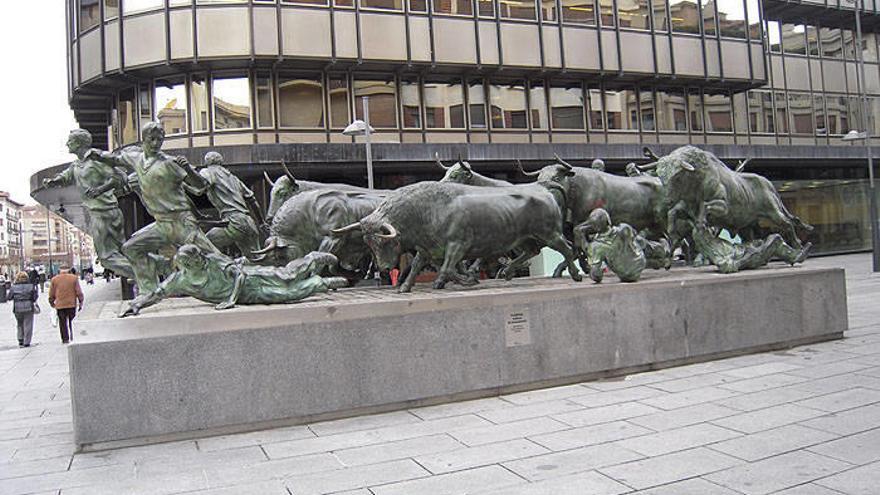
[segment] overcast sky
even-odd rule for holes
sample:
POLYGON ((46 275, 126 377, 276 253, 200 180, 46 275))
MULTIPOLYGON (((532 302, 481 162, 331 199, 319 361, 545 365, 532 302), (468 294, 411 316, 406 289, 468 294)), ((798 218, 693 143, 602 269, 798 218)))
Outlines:
POLYGON ((6 19, 0 32, 0 44, 4 68, 0 83, 0 93, 5 100, 2 105, 3 114, 0 118, 0 143, 2 147, 0 163, 0 189, 10 192, 13 199, 28 204, 36 203, 29 195, 29 178, 35 171, 72 160, 66 150, 65 143, 68 131, 77 126, 67 100, 67 87, 65 37, 65 0, 30 0, 4 12, 6 19))

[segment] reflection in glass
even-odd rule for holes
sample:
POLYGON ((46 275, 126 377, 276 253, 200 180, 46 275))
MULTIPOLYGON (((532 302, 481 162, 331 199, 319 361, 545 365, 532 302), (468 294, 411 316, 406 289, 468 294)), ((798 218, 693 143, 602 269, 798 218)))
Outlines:
POLYGON ((424 86, 425 112, 425 127, 440 129, 448 128, 463 129, 465 125, 463 106, 463 86, 459 83, 437 82, 425 82, 424 86))
POLYGON ((827 95, 826 100, 827 111, 828 131, 831 134, 846 134, 851 128, 851 122, 848 107, 848 97, 836 96, 827 95))
POLYGON ((124 146, 138 141, 138 137, 136 107, 136 96, 134 87, 119 92, 118 115, 119 132, 121 143, 124 146))
POLYGON ((403 128, 417 129, 421 128, 420 106, 420 95, 419 84, 417 80, 401 80, 400 84, 400 88, 402 111, 403 128))
POLYGON ((848 98, 848 106, 850 118, 850 129, 854 129, 858 130, 863 129, 865 125, 862 119, 864 106, 862 100, 856 96, 852 96, 848 98))
POLYGON ((79 0, 79 31, 80 33, 84 32, 100 23, 100 6, 98 0, 79 0))
MULTIPOLYGON (((334 5, 337 7, 353 7, 354 5, 354 0, 334 0, 334 5)), ((425 0, 416 0, 421 2, 424 4, 425 0)), ((426 9, 426 7, 423 8, 426 9)))
POLYGON ((686 106, 684 91, 677 89, 672 89, 668 90, 658 90, 656 94, 656 102, 658 126, 660 131, 687 131, 686 106))
POLYGON ((669 6, 673 32, 688 33, 699 33, 699 13, 697 3, 693 0, 669 0, 669 6))
POLYGON ((841 30, 841 34, 843 41, 844 51, 844 55, 847 60, 855 60, 855 37, 853 31, 847 30, 841 30))
POLYGON ((252 127, 251 114, 251 101, 249 81, 247 77, 224 77, 220 78, 214 77, 212 91, 214 128, 218 130, 248 128, 252 127))
POLYGON ((484 17, 494 17, 495 13, 494 4, 494 0, 477 0, 478 10, 479 16, 484 17))
POLYGON ((147 123, 152 121, 152 110, 151 93, 148 85, 144 85, 140 87, 139 96, 139 120, 138 129, 142 128, 147 123))
POLYGON ((545 88, 542 82, 538 81, 530 83, 529 97, 529 101, 531 121, 531 125, 533 129, 547 129, 549 123, 547 107, 547 102, 545 88))
POLYGON ((873 33, 867 33, 863 32, 863 54, 865 62, 874 62, 878 61, 877 45, 876 43, 877 39, 877 35, 873 33))
POLYGON ((550 94, 552 125, 554 129, 584 129, 584 102, 582 90, 580 86, 574 87, 550 87, 550 94))
POLYGON ((258 74, 255 79, 256 83, 256 94, 257 126, 260 128, 271 128, 274 126, 273 117, 273 107, 272 84, 271 79, 268 74, 258 74))
POLYGON ((643 90, 638 93, 640 98, 639 105, 641 116, 641 130, 646 131, 655 131, 655 116, 653 104, 653 95, 651 90, 643 90))
POLYGON ((536 20, 535 5, 535 0, 504 0, 499 2, 500 18, 506 19, 536 20))
POLYGON ((124 13, 125 15, 148 10, 160 8, 164 6, 164 0, 125 0, 124 4, 124 13))
POLYGON ((207 87, 207 76, 200 74, 196 74, 191 77, 190 94, 192 105, 191 111, 192 113, 192 126, 193 132, 207 131, 209 127, 208 100, 207 87))
POLYGON ((346 76, 330 76, 328 83, 328 89, 330 105, 330 119, 331 127, 336 128, 345 128, 352 120, 350 116, 350 110, 348 96, 348 82, 346 76))
POLYGON ((386 10, 394 10, 399 11, 403 10, 403 0, 360 0, 360 4, 362 8, 368 8, 386 10))
POLYGON ((820 53, 819 46, 819 39, 818 28, 811 26, 806 26, 807 43, 808 51, 811 56, 818 57, 820 53))
POLYGON ((758 41, 762 39, 760 13, 760 9, 758 0, 746 0, 747 13, 746 11, 750 39, 754 41, 758 41))
POLYGON ((636 95, 635 91, 631 90, 613 91, 606 90, 605 104, 607 125, 608 130, 638 130, 638 121, 636 95))
POLYGON ((543 21, 548 22, 555 22, 558 20, 556 8, 556 0, 540 0, 540 8, 542 13, 542 17, 543 21))
POLYGON ((614 27, 614 7, 612 1, 608 0, 599 0, 599 18, 601 26, 610 27, 614 27))
POLYGON ((781 53, 782 49, 780 26, 777 21, 768 21, 766 34, 767 36, 767 42, 771 52, 777 53, 781 53))
POLYGON ((158 79, 155 83, 155 95, 154 99, 156 106, 156 117, 161 124, 167 135, 183 133, 187 132, 186 87, 182 79, 158 79))
POLYGON ((691 130, 695 132, 699 132, 703 131, 703 110, 702 99, 700 94, 700 90, 696 88, 693 88, 688 91, 688 107, 690 115, 690 122, 691 130))
POLYGON ((472 16, 473 13, 471 0, 433 0, 433 13, 438 14, 447 14, 472 16))
POLYGON ((710 36, 716 36, 715 17, 716 6, 714 0, 701 0, 701 4, 703 23, 703 30, 705 35, 710 36))
POLYGON ((791 54, 806 54, 805 27, 802 25, 797 25, 784 23, 781 27, 782 31, 783 47, 784 53, 791 54))
POLYGON ((295 4, 318 5, 328 5, 328 0, 281 0, 285 3, 295 4))
POLYGON ((791 125, 792 133, 797 134, 813 134, 813 124, 811 98, 808 94, 803 94, 789 93, 789 112, 791 116, 792 123, 791 125))
MULTIPOLYGON (((278 88, 279 126, 290 128, 324 128, 324 109, 321 77, 292 77, 278 76, 278 88)), ((371 122, 374 127, 377 125, 371 122)))
POLYGON ((493 129, 527 129, 527 116, 525 87, 520 84, 515 85, 489 85, 491 124, 493 129))
POLYGON ((604 129, 604 123, 602 109, 602 94, 600 89, 594 88, 588 89, 589 109, 589 130, 600 130, 604 129))
MULTIPOLYGON (((409 0, 409 8, 410 12, 427 12, 427 0, 409 0)), ((337 0, 336 5, 339 5, 339 0, 337 0)), ((351 2, 351 0, 342 0, 344 1, 351 2)))
POLYGON ((819 31, 819 43, 821 47, 822 56, 833 59, 842 60, 843 58, 843 49, 841 41, 841 33, 840 29, 822 28, 819 31))
POLYGON ((104 0, 104 15, 105 19, 109 19, 118 16, 119 12, 119 0, 104 0))
POLYGON ((824 106, 824 96, 819 94, 814 94, 814 102, 813 100, 815 119, 815 133, 818 135, 826 135, 829 133, 824 106))
POLYGON ((590 0, 561 0, 562 10, 562 14, 563 22, 568 23, 591 25, 595 25, 594 1, 590 0))
POLYGON ((754 134, 770 134, 775 132, 775 121, 772 103, 772 97, 770 92, 753 90, 748 92, 749 121, 750 131, 754 134))
POLYGON ((486 114, 485 95, 483 81, 481 80, 471 80, 468 86, 468 96, 470 127, 472 129, 487 129, 486 114))
POLYGON ((774 100, 776 111, 776 117, 775 122, 777 125, 777 133, 782 134, 789 134, 788 105, 788 103, 784 92, 778 92, 774 94, 774 100))
POLYGON ((652 1, 654 29, 657 31, 668 31, 669 27, 666 14, 666 0, 654 0, 652 1))
POLYGON ((706 132, 733 132, 731 112, 731 101, 728 94, 704 94, 705 118, 706 132))
POLYGON ((649 14, 647 0, 618 0, 616 4, 617 6, 617 11, 620 27, 626 27, 640 29, 649 29, 649 14))
POLYGON ((378 128, 397 128, 396 97, 396 90, 394 81, 358 80, 354 82, 354 88, 356 119, 364 119, 363 104, 363 97, 368 95, 370 113, 369 117, 371 126, 378 128))
POLYGON ((871 235, 868 208, 869 201, 867 180, 808 180, 774 181, 774 185, 779 191, 784 204, 791 213, 799 217, 815 229, 810 233, 808 240, 813 243, 812 253, 817 254, 870 249, 871 235))
POLYGON ((728 37, 746 39, 746 17, 742 0, 717 0, 718 20, 720 31, 722 36, 728 37))
POLYGON ((748 110, 747 95, 744 91, 739 93, 734 93, 732 97, 733 107, 735 132, 738 134, 745 135, 749 133, 749 119, 748 110))

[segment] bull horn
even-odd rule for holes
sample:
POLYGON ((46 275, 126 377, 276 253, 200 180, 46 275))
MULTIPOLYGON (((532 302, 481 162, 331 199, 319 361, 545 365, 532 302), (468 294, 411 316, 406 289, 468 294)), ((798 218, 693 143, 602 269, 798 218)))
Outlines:
POLYGON ((643 165, 638 165, 636 166, 638 170, 645 171, 649 171, 654 169, 657 167, 657 163, 651 163, 643 165))
POLYGON ((525 171, 521 162, 519 159, 516 159, 516 163, 519 170, 523 175, 528 176, 535 176, 539 175, 540 172, 537 171, 533 172, 529 172, 525 171))
POLYGON ((339 236, 344 234, 362 229, 362 226, 360 222, 357 222, 338 229, 331 230, 331 233, 336 236, 339 236))
POLYGON ((382 225, 382 229, 385 230, 387 229, 388 233, 386 234, 383 233, 377 234, 378 237, 392 239, 390 238, 395 238, 399 235, 397 231, 389 222, 384 222, 382 225))
POLYGON ((681 161, 681 167, 686 170, 689 171, 695 171, 695 167, 691 164, 685 161, 681 161))
POLYGON ((442 169, 447 170, 451 167, 449 167, 445 166, 439 158, 439 155, 436 151, 434 155, 435 161, 442 169))
POLYGON ((747 159, 740 161, 738 165, 735 170, 735 172, 741 172, 752 159, 753 158, 747 158, 747 159))
POLYGON ((286 164, 284 160, 282 160, 281 163, 283 169, 285 173, 288 177, 294 184, 296 183, 296 179, 294 175, 290 170, 286 164))
POLYGON ((251 254, 254 256, 264 255, 269 253, 273 251, 278 248, 277 241, 277 237, 271 237, 269 241, 268 245, 262 249, 256 251, 252 251, 251 254))
POLYGON ((561 158, 558 154, 554 153, 554 158, 561 164, 570 170, 573 169, 573 166, 561 158))
POLYGON ((274 187, 275 185, 268 173, 265 170, 263 171, 265 180, 269 183, 270 186, 274 187))
POLYGON ((642 151, 644 156, 651 159, 655 161, 659 160, 659 158, 649 147, 645 146, 642 151))

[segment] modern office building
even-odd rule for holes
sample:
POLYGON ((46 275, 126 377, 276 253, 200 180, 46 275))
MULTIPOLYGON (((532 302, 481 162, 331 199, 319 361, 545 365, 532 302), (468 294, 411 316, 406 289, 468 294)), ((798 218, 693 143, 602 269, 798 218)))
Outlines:
MULTIPOLYGON (((464 156, 482 173, 519 182, 514 158, 536 167, 557 153, 578 164, 604 158, 611 172, 620 172, 628 161, 642 159, 641 146, 648 145, 659 154, 690 142, 733 162, 750 157, 749 169, 773 179, 791 209, 815 227, 816 252, 836 252, 869 248, 865 146, 840 140, 851 129, 864 130, 857 54, 865 57, 868 125, 872 134, 880 134, 880 51, 874 30, 880 20, 880 1, 867 0, 860 15, 864 32, 861 47, 856 46, 854 6, 843 0, 132 0, 68 0, 69 100, 81 125, 93 133, 98 147, 112 149, 138 142, 141 123, 161 120, 167 132, 166 148, 186 155, 195 163, 209 147, 222 152, 233 170, 265 196, 262 170, 277 174, 284 159, 304 178, 365 184, 364 145, 341 132, 354 119, 363 118, 364 98, 368 98, 377 187, 391 187, 440 176, 432 160, 436 151, 444 160, 464 156)), ((76 202, 74 196, 41 191, 35 196, 45 203, 76 202)), ((34 183, 51 172, 35 175, 34 183)))

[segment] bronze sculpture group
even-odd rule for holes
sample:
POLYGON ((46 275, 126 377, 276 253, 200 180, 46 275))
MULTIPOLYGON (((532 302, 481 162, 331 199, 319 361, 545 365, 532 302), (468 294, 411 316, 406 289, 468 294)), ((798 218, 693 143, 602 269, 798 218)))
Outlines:
POLYGON ((787 210, 769 181, 761 176, 730 168, 711 153, 688 145, 659 158, 646 149, 647 165, 627 164, 625 177, 607 173, 603 160, 594 159, 590 167, 575 167, 556 156, 555 162, 534 172, 520 171, 536 181, 519 185, 481 175, 462 159, 450 167, 437 160, 445 175, 440 181, 421 182, 392 190, 372 190, 348 185, 298 181, 284 164, 285 175, 274 181, 265 176, 273 188, 265 219, 252 191, 224 167, 221 154, 211 151, 205 157, 203 167, 197 170, 184 157, 172 157, 161 151, 165 131, 153 121, 144 126, 142 145, 109 153, 91 149, 91 135, 80 129, 71 132, 67 147, 77 158, 64 172, 44 181, 44 187, 75 185, 82 198, 99 260, 104 266, 136 281, 141 293, 119 316, 138 314, 141 309, 172 295, 190 295, 225 309, 238 304, 265 304, 290 302, 343 286, 374 271, 398 267, 403 256, 415 256, 398 290, 409 292, 422 268, 433 266, 438 272, 433 287, 441 290, 448 282, 476 285, 480 266, 499 266, 498 276, 508 279, 545 246, 559 252, 564 259, 554 275, 567 271, 573 280, 582 280, 576 263, 597 283, 602 281, 606 267, 626 283, 638 281, 644 269, 668 269, 678 249, 690 260, 697 253, 724 273, 763 266, 775 257, 792 264, 803 262, 811 246, 800 241, 811 228, 787 210), (135 192, 154 221, 125 240, 117 196, 135 192), (205 195, 217 214, 203 231, 206 216, 194 208, 190 195, 205 195), (722 230, 743 240, 738 244, 721 237, 722 230))

